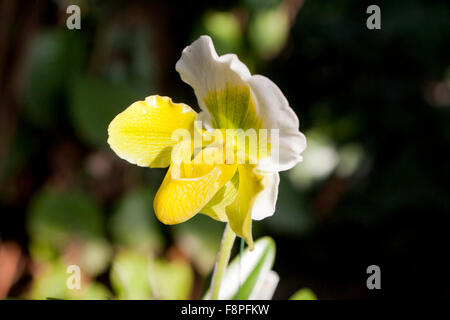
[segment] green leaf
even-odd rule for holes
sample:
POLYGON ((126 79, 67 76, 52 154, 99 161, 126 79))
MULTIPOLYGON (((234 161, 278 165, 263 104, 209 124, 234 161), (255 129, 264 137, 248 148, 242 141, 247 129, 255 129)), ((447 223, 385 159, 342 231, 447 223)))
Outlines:
POLYGON ((177 246, 189 257, 190 261, 192 261, 199 273, 205 276, 211 271, 214 266, 217 253, 219 249, 220 241, 223 230, 224 224, 216 221, 204 215, 198 215, 196 218, 175 226, 171 226, 170 229, 174 235, 177 246))
POLYGON ((262 10, 256 13, 254 17, 250 20, 249 27, 249 36, 250 42, 257 52, 262 58, 269 59, 274 57, 281 51, 287 42, 289 31, 289 20, 287 12, 282 6, 274 10, 262 10))
POLYGON ((122 83, 115 83, 91 77, 81 78, 81 77, 74 81, 69 107, 69 111, 72 123, 81 139, 90 145, 96 147, 103 147, 107 146, 107 129, 109 124, 115 116, 124 110, 135 101, 144 98, 137 93, 134 88, 122 83))
POLYGON ((86 290, 82 292, 79 296, 74 295, 74 298, 84 300, 103 300, 111 298, 111 294, 107 287, 100 283, 92 282, 94 283, 90 283, 86 290))
POLYGON ((290 299, 291 300, 317 300, 317 298, 313 291, 311 289, 307 288, 303 288, 294 293, 290 299))
POLYGON ((79 263, 83 270, 85 272, 91 275, 97 275, 104 271, 109 264, 112 254, 112 249, 110 245, 107 240, 103 239, 96 240, 90 240, 83 243, 81 247, 79 261, 73 261, 79 263))
POLYGON ((67 299, 69 291, 66 285, 67 278, 71 275, 66 274, 65 270, 60 262, 55 262, 57 263, 48 264, 40 267, 37 273, 33 274, 33 279, 30 291, 27 294, 27 298, 35 300, 40 299, 45 299, 50 296, 53 299, 67 299))
POLYGON ((273 9, 277 7, 281 4, 282 0, 244 0, 245 6, 250 10, 255 11, 259 11, 265 9, 273 9))
POLYGON ((117 295, 117 299, 131 299, 135 300, 152 299, 153 295, 150 283, 149 270, 149 255, 141 251, 121 250, 115 257, 112 266, 110 277, 112 286, 117 295))
POLYGON ((229 300, 230 299, 240 299, 245 300, 258 298, 266 280, 271 271, 275 258, 276 248, 274 240, 269 237, 262 237, 254 243, 254 250, 250 252, 248 248, 243 252, 242 257, 236 256, 229 265, 224 275, 219 293, 219 299, 229 300))
MULTIPOLYGON (((27 298, 34 299, 46 299, 50 300, 62 299, 66 300, 73 299, 91 300, 106 299, 110 298, 111 294, 107 288, 102 284, 95 282, 91 282, 81 281, 81 289, 69 289, 67 286, 67 281, 71 274, 66 272, 67 270, 67 265, 58 260, 40 264, 34 273, 31 288, 27 295, 27 298)), ((82 280, 86 278, 83 277, 83 269, 81 269, 81 276, 82 280)))
POLYGON ((152 279, 154 282, 154 289, 156 297, 160 299, 177 300, 183 300, 188 299, 193 285, 194 275, 192 270, 188 263, 180 260, 170 261, 158 259, 150 266, 150 271, 152 279))
POLYGON ((111 273, 111 283, 119 299, 188 299, 193 284, 194 276, 192 269, 186 262, 177 260, 175 261, 169 261, 162 259, 154 259, 148 254, 143 251, 123 250, 115 257, 111 273))
POLYGON ((223 54, 233 52, 238 54, 242 52, 243 44, 243 38, 238 19, 232 14, 228 12, 209 11, 204 14, 202 21, 202 24, 200 28, 201 34, 207 34, 211 36, 214 41, 216 49, 219 54, 223 54))
POLYGON ((80 254, 69 255, 73 260, 68 262, 80 265, 83 271, 91 275, 100 274, 107 266, 110 259, 111 249, 104 237, 103 216, 99 206, 86 194, 72 190, 62 191, 44 189, 33 198, 29 211, 27 228, 31 240, 30 249, 33 257, 43 260, 54 260, 61 255, 71 250, 80 254))
POLYGON ((24 100, 24 115, 29 121, 40 128, 46 128, 55 124, 58 119, 58 115, 62 114, 60 100, 68 84, 72 77, 76 76, 76 72, 81 69, 84 59, 84 42, 82 37, 72 32, 57 30, 40 32, 33 40, 26 60, 24 100))
POLYGON ((62 249, 71 239, 76 238, 83 240, 96 240, 100 239, 104 236, 103 223, 103 217, 99 206, 86 194, 72 190, 60 191, 48 189, 44 189, 33 198, 30 208, 28 222, 28 231, 32 240, 49 246, 55 249, 62 249))
POLYGON ((164 245, 164 239, 159 228, 158 222, 154 214, 153 205, 154 192, 147 188, 140 188, 129 192, 122 198, 110 221, 109 226, 110 231, 115 242, 119 244, 134 248, 157 251, 161 250, 164 245))
POLYGON ((104 76, 116 83, 125 83, 138 91, 142 97, 143 97, 155 88, 156 80, 158 77, 158 71, 155 67, 155 50, 147 50, 152 46, 153 40, 153 32, 151 24, 142 25, 138 24, 127 28, 121 28, 116 25, 102 30, 102 36, 97 45, 100 53, 113 53, 105 55, 110 57, 101 61, 101 64, 97 70, 104 76), (127 59, 118 59, 113 56, 115 52, 127 57, 127 59))

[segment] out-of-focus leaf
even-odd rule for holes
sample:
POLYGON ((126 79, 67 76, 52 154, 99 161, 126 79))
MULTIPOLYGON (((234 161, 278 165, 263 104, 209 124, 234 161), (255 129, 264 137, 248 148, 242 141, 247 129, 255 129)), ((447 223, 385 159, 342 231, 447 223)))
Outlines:
POLYGON ((303 288, 294 293, 290 299, 291 300, 317 300, 317 298, 313 291, 311 289, 307 288, 303 288))
POLYGON ((287 41, 289 30, 289 20, 287 12, 281 7, 274 10, 264 10, 257 12, 255 16, 251 19, 249 27, 249 35, 251 44, 262 58, 269 59, 273 57, 281 51, 287 41))
POLYGON ((364 159, 364 149, 358 144, 349 144, 342 146, 339 150, 339 163, 336 169, 337 174, 341 177, 348 177, 355 173, 360 166, 364 159))
POLYGON ((201 274, 205 276, 211 271, 214 265, 221 238, 225 225, 206 216, 200 215, 182 224, 171 227, 171 231, 173 232, 177 246, 187 255, 201 274))
POLYGON ((155 216, 153 208, 153 201, 154 193, 147 188, 140 188, 126 194, 120 201, 119 205, 110 220, 109 227, 114 240, 119 244, 134 248, 149 249, 158 251, 164 246, 164 239, 158 226, 158 222, 155 216))
POLYGON ((244 2, 248 8, 252 10, 253 11, 258 11, 264 9, 273 9, 277 7, 281 4, 282 0, 244 0, 244 2))
MULTIPOLYGON (((91 300, 106 299, 111 298, 111 294, 107 288, 102 284, 93 282, 88 283, 81 281, 81 289, 69 289, 67 286, 67 279, 72 275, 67 272, 67 266, 59 261, 57 260, 53 262, 40 265, 33 277, 32 285, 27 297, 31 299, 45 299, 49 298, 56 299, 83 299, 91 300)), ((84 273, 82 269, 80 273, 84 273)), ((82 275, 80 279, 84 279, 82 275)))
POLYGON ((188 299, 192 287, 194 275, 190 266, 185 262, 177 260, 175 261, 168 261, 161 259, 154 259, 143 251, 123 250, 115 257, 111 273, 111 283, 119 299, 188 299))
POLYGON ((122 250, 115 257, 112 266, 110 277, 112 286, 117 295, 117 299, 133 299, 137 300, 152 299, 153 295, 150 282, 149 271, 149 266, 150 256, 142 251, 122 250))
POLYGON ((304 160, 287 173, 288 174, 292 184, 298 189, 307 189, 314 183, 325 179, 334 171, 339 162, 339 154, 333 141, 326 135, 324 131, 318 130, 311 130, 305 134, 308 138, 308 146, 302 155, 304 160))
POLYGON ((203 18, 203 29, 201 33, 210 35, 214 42, 216 49, 219 54, 231 53, 232 52, 237 54, 241 53, 243 46, 243 35, 237 18, 231 12, 224 12, 210 11, 205 14, 203 18))
POLYGON ((193 285, 194 275, 192 270, 189 264, 181 260, 167 261, 159 259, 150 264, 150 276, 154 284, 155 296, 160 299, 175 300, 183 300, 188 299, 193 285))
MULTIPOLYGON (((229 300, 230 299, 240 299, 245 300, 258 298, 260 291, 263 286, 267 276, 271 270, 275 258, 276 248, 274 240, 269 237, 264 237, 259 239, 255 242, 253 252, 248 249, 244 250, 242 256, 237 255, 229 265, 223 277, 219 294, 219 299, 229 300)), ((209 297, 210 288, 205 296, 209 297)))
POLYGON ((302 192, 295 190, 284 172, 280 174, 280 181, 278 197, 276 207, 276 214, 268 218, 263 221, 264 226, 273 232, 287 236, 296 236, 303 235, 311 231, 316 225, 316 217, 312 215, 307 206, 307 199, 302 192))
POLYGON ((127 59, 117 59, 112 58, 108 63, 105 72, 106 77, 110 80, 116 83, 126 83, 135 89, 142 95, 149 95, 149 88, 154 87, 158 75, 155 66, 155 60, 154 51, 151 47, 152 39, 152 24, 142 25, 139 24, 125 28, 119 25, 115 25, 108 29, 105 36, 104 43, 106 50, 113 53, 117 52, 128 57, 127 59))
POLYGON ((28 294, 28 298, 33 299, 45 299, 48 297, 59 299, 66 299, 68 294, 68 289, 66 285, 67 277, 69 276, 65 271, 61 264, 57 264, 53 265, 49 263, 48 265, 42 266, 43 270, 40 270, 34 275, 31 289, 28 294))
POLYGON ((100 239, 104 236, 103 223, 103 218, 101 210, 89 196, 83 193, 75 191, 60 191, 45 189, 35 196, 30 207, 28 223, 28 231, 32 240, 49 245, 53 248, 59 249, 65 246, 71 238, 78 238, 82 240, 91 240, 100 239))
POLYGON ((69 81, 76 76, 76 72, 80 70, 84 59, 84 42, 81 36, 71 32, 65 31, 57 30, 45 31, 39 34, 33 39, 27 59, 25 81, 24 100, 24 114, 30 122, 42 128, 46 128, 55 123, 61 113, 62 106, 60 100, 69 81))
POLYGON ((35 196, 30 207, 27 227, 31 242, 30 248, 33 256, 40 259, 50 260, 71 250, 77 252, 73 262, 79 264, 83 271, 92 275, 100 273, 107 265, 111 254, 109 244, 104 240, 103 219, 101 210, 88 195, 75 191, 60 191, 45 189, 35 196))
POLYGON ((81 294, 73 294, 73 298, 75 299, 88 300, 105 300, 111 298, 111 294, 107 287, 100 283, 99 283, 94 282, 89 284, 86 290, 81 292, 81 294))
POLYGON ((80 138, 89 144, 96 147, 107 146, 107 129, 109 124, 116 115, 124 110, 135 101, 144 98, 136 93, 135 89, 123 83, 114 83, 96 78, 88 77, 83 78, 81 77, 74 82, 69 108, 71 120, 80 138))
POLYGON ((83 270, 89 274, 94 275, 98 274, 105 270, 110 261, 112 253, 112 249, 108 242, 104 239, 98 239, 100 240, 91 241, 91 240, 84 243, 81 248, 81 252, 80 263, 83 268, 83 270))

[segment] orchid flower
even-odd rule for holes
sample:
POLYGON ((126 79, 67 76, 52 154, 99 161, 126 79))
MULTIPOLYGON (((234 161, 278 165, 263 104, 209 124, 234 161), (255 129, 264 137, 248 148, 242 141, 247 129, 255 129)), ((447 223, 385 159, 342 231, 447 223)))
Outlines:
POLYGON ((279 171, 290 169, 302 159, 301 154, 306 146, 306 139, 299 129, 299 120, 281 91, 272 81, 262 75, 252 75, 246 66, 233 54, 217 55, 210 36, 203 36, 184 49, 176 67, 183 81, 190 85, 194 90, 201 112, 197 113, 186 104, 172 102, 171 98, 154 95, 134 103, 113 119, 108 128, 109 137, 108 142, 113 151, 120 157, 133 164, 145 167, 170 167, 154 199, 154 207, 157 218, 164 224, 176 224, 184 222, 199 213, 208 215, 214 219, 228 223, 232 231, 246 241, 251 250, 253 246, 251 228, 252 220, 260 220, 274 214, 279 182, 279 171), (264 132, 268 130, 274 133, 269 136, 257 135, 256 142, 257 150, 237 142, 236 138, 227 139, 229 130, 264 132), (178 134, 181 130, 189 137, 180 141, 178 134), (195 147, 197 141, 200 136, 201 148, 195 147), (226 138, 216 138, 226 133, 226 138))

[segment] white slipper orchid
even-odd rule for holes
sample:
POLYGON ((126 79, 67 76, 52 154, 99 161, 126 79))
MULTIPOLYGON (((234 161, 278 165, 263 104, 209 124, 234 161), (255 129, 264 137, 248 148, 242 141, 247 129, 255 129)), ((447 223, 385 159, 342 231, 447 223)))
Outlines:
POLYGON ((163 182, 154 199, 155 212, 159 220, 167 225, 184 222, 198 213, 206 214, 215 219, 229 223, 232 230, 252 248, 251 221, 266 218, 274 213, 278 190, 279 178, 278 172, 291 168, 302 159, 301 154, 306 146, 306 139, 299 129, 299 120, 279 88, 269 79, 260 75, 251 75, 247 67, 233 54, 217 55, 210 37, 204 35, 185 49, 175 67, 183 80, 193 87, 201 110, 199 115, 187 105, 174 103, 168 97, 152 96, 134 103, 112 121, 108 129, 109 137, 108 142, 117 155, 133 164, 152 167, 170 167, 163 182), (256 150, 246 146, 238 142, 236 138, 216 139, 199 150, 195 149, 196 135, 200 135, 202 141, 209 140, 218 133, 222 135, 230 130, 248 132, 271 132, 270 135, 258 135, 256 139, 256 150), (181 129, 189 134, 188 144, 179 142, 176 133, 181 129), (230 159, 229 150, 233 153, 230 159))

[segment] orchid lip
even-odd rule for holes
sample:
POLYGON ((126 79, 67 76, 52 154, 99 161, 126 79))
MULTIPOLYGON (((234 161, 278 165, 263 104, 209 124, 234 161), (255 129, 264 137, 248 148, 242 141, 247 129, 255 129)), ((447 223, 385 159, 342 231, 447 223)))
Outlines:
POLYGON ((202 36, 185 49, 175 67, 183 81, 193 87, 201 112, 197 113, 185 103, 174 103, 171 98, 155 95, 134 103, 112 121, 108 129, 108 142, 119 157, 139 166, 170 168, 155 197, 154 204, 156 216, 164 223, 182 223, 199 212, 206 213, 215 219, 228 222, 235 233, 252 245, 251 226, 252 219, 262 219, 274 214, 278 193, 279 171, 290 169, 302 160, 301 154, 306 147, 306 139, 299 129, 299 120, 281 91, 273 82, 264 76, 252 75, 246 66, 234 54, 218 55, 210 37, 202 36), (216 140, 217 132, 224 134, 228 130, 239 131, 242 136, 229 142, 228 132, 223 140, 216 140), (265 129, 266 137, 260 134, 265 129), (203 140, 209 141, 203 146, 203 140), (200 148, 196 144, 200 140, 200 148))

